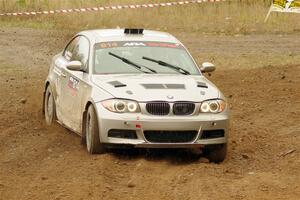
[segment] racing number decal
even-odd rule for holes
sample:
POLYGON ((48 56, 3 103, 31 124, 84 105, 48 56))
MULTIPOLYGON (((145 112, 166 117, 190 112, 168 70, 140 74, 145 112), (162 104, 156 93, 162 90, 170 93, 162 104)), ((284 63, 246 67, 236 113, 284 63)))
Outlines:
POLYGON ((68 87, 69 87, 73 96, 77 95, 77 93, 79 89, 79 83, 80 81, 75 78, 71 76, 70 77, 68 83, 68 87))
POLYGON ((106 43, 102 43, 100 44, 101 48, 106 49, 104 48, 109 48, 118 47, 118 44, 115 42, 104 42, 106 43))

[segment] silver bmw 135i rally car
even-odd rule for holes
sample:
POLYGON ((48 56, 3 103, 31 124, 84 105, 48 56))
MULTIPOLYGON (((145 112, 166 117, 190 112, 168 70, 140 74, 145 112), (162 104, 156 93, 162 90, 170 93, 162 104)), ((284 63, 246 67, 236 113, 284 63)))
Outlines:
POLYGON ((229 121, 229 112, 224 95, 218 90, 216 86, 203 76, 202 73, 210 73, 216 69, 212 63, 204 63, 199 67, 182 43, 168 33, 139 29, 111 29, 109 30, 91 30, 78 33, 66 46, 64 50, 53 58, 45 85, 44 100, 44 111, 46 122, 49 125, 56 121, 80 135, 86 144, 89 153, 103 153, 107 147, 128 145, 139 148, 178 148, 201 149, 212 162, 221 162, 226 158, 229 121))

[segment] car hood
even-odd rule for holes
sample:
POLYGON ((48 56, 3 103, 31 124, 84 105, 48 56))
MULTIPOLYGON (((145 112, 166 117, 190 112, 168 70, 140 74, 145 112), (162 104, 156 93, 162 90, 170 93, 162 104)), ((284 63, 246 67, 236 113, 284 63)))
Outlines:
POLYGON ((136 100, 141 102, 146 101, 190 101, 199 102, 208 99, 218 98, 220 95, 219 91, 215 85, 213 84, 203 76, 183 75, 168 75, 146 74, 131 75, 125 74, 127 75, 93 75, 91 78, 92 83, 99 87, 108 92, 112 95, 117 98, 131 99, 136 100))

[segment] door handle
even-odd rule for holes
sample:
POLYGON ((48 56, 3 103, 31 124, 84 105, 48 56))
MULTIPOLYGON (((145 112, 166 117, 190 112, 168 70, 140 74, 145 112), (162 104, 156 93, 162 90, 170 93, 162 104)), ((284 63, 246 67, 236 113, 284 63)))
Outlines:
POLYGON ((67 75, 63 73, 62 74, 61 72, 61 75, 64 79, 67 75))

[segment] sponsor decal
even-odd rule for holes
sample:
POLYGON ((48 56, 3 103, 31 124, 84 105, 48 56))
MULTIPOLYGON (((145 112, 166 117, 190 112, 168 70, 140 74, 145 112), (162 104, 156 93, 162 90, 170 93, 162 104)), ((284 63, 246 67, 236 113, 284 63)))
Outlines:
POLYGON ((141 42, 125 42, 127 43, 123 44, 124 47, 129 46, 145 46, 147 45, 141 42))
POLYGON ((71 92, 73 96, 76 96, 78 92, 79 88, 79 82, 81 82, 77 79, 71 76, 70 77, 68 83, 68 87, 69 87, 71 92))

